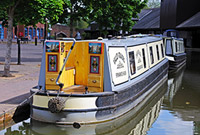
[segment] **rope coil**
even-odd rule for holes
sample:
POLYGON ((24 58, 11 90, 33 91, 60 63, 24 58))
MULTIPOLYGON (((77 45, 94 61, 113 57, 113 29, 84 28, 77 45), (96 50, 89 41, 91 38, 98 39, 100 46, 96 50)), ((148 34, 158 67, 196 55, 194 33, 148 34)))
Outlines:
POLYGON ((49 111, 51 111, 53 113, 57 113, 64 109, 66 100, 62 99, 64 98, 58 97, 53 97, 55 98, 51 98, 48 102, 48 107, 49 111))

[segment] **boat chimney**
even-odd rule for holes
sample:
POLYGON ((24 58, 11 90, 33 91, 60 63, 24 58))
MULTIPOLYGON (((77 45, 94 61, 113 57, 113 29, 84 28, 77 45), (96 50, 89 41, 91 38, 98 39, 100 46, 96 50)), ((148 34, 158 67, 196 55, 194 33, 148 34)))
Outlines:
POLYGON ((112 39, 112 35, 108 35, 108 40, 111 40, 112 39))
POLYGON ((98 40, 103 40, 103 38, 102 37, 98 37, 98 40))

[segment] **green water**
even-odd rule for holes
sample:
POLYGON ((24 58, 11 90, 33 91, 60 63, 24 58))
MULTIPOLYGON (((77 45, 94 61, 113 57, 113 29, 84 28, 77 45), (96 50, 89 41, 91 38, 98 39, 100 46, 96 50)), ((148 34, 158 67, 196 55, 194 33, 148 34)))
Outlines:
POLYGON ((46 124, 37 122, 30 119, 24 121, 16 124, 9 128, 0 131, 0 135, 77 135, 93 135, 97 134, 116 135, 141 135, 145 134, 152 135, 196 135, 200 134, 200 51, 195 51, 187 50, 187 64, 180 69, 174 73, 170 73, 168 79, 164 84, 157 88, 155 93, 153 97, 148 97, 147 101, 145 101, 133 110, 124 116, 118 119, 106 123, 82 126, 78 129, 74 128, 71 126, 58 126, 51 124, 46 124))

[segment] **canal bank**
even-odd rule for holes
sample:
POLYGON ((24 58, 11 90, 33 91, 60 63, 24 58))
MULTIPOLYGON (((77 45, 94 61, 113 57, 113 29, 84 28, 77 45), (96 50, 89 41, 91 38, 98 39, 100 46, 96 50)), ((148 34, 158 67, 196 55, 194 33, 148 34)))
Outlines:
POLYGON ((0 46, 0 93, 1 91, 0 98, 0 130, 6 126, 5 124, 7 122, 8 126, 19 120, 16 120, 12 121, 13 116, 16 115, 16 116, 20 113, 27 112, 29 109, 27 105, 28 101, 29 93, 30 88, 37 85, 38 81, 39 72, 42 53, 42 44, 40 44, 36 46, 33 44, 21 44, 21 64, 17 65, 18 58, 17 53, 18 53, 17 48, 18 50, 17 46, 14 42, 12 46, 11 65, 10 70, 13 77, 2 77, 3 72, 4 68, 4 61, 5 54, 6 44, 1 43, 0 46))

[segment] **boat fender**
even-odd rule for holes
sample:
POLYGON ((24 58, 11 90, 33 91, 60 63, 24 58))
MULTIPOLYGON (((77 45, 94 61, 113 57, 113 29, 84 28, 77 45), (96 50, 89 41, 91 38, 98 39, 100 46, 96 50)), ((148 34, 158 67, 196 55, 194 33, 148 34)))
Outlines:
POLYGON ((51 111, 53 113, 57 113, 64 109, 66 100, 62 99, 64 98, 58 97, 53 97, 55 98, 51 98, 48 102, 48 107, 49 111, 51 111))
POLYGON ((74 121, 73 126, 74 128, 79 129, 81 126, 79 123, 75 122, 74 121))

